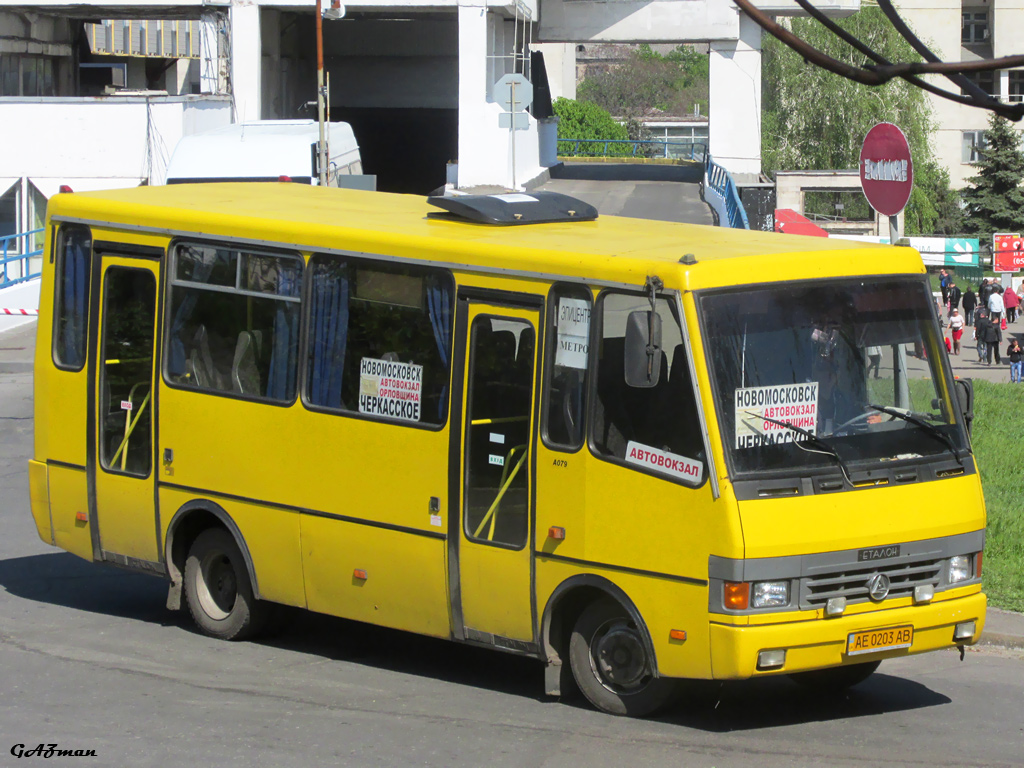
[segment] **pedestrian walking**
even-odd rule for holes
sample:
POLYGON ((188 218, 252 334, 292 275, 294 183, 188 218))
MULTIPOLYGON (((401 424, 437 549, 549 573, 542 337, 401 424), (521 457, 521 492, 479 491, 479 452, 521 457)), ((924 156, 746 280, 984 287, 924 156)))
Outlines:
POLYGON ((978 294, 979 306, 983 307, 987 307, 988 296, 992 293, 993 287, 992 281, 988 278, 984 278, 979 288, 978 294))
POLYGON ((1016 321, 1020 301, 1017 293, 1010 288, 1003 292, 1002 296, 1008 322, 1012 323, 1016 321))
POLYGON ((953 308, 949 323, 952 337, 952 354, 959 355, 961 348, 961 340, 965 323, 964 319, 960 314, 958 309, 953 308))
POLYGON ((1024 349, 1023 351, 1015 337, 1010 343, 1007 350, 1007 356, 1010 362, 1010 379, 1011 383, 1022 383, 1022 368, 1024 368, 1024 349))
POLYGON ((962 295, 961 289, 957 287, 954 281, 950 279, 948 291, 948 316, 951 317, 954 310, 959 308, 962 295))
POLYGON ((993 289, 988 298, 987 308, 988 306, 990 320, 998 325, 1003 315, 1004 308, 1003 295, 997 290, 993 289))
POLYGON ((977 305, 977 296, 969 284, 963 295, 962 302, 963 312, 965 323, 973 326, 975 309, 977 305))
POLYGON ((974 332, 974 338, 976 341, 978 357, 978 363, 980 364, 984 362, 986 350, 986 345, 983 332, 984 327, 987 322, 987 314, 983 308, 979 307, 975 313, 974 332))
POLYGON ((869 346, 866 351, 869 363, 865 376, 869 376, 873 373, 874 379, 878 379, 880 374, 880 365, 882 353, 880 346, 869 346))
POLYGON ((984 322, 984 327, 982 333, 986 346, 986 364, 991 365, 994 354, 996 364, 1000 366, 1002 362, 1000 352, 999 345, 1002 340, 1002 335, 999 323, 989 317, 984 322))
POLYGON ((948 303, 948 294, 950 278, 946 270, 943 268, 940 270, 939 285, 942 297, 942 302, 944 306, 948 303))

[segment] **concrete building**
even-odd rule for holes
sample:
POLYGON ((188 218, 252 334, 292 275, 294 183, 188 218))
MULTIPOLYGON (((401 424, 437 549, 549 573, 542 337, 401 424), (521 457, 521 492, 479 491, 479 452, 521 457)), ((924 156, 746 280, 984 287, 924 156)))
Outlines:
MULTIPOLYGON (((551 97, 575 95, 575 45, 608 42, 709 43, 711 86, 708 138, 714 158, 733 174, 755 178, 760 170, 760 29, 726 0, 357 0, 347 4, 341 20, 323 22, 323 45, 330 92, 330 119, 350 122, 361 146, 365 172, 375 174, 382 189, 423 193, 449 181, 462 189, 485 185, 522 187, 540 178, 555 161, 557 122, 535 111, 513 130, 504 122, 496 81, 513 72, 534 78, 532 50, 544 50, 551 97)), ((168 158, 180 136, 236 121, 315 116, 316 40, 313 0, 113 0, 89 4, 65 0, 0 0, 0 147, 0 224, 19 232, 40 223, 44 202, 63 183, 79 190, 162 182, 168 158)), ((761 7, 779 15, 799 13, 795 0, 763 0, 761 7)), ((859 9, 859 0, 829 0, 819 5, 835 16, 859 9)), ((704 134, 702 120, 679 130, 704 134)))
MULTIPOLYGON (((1021 32, 1024 28, 1024 0, 897 0, 898 9, 918 36, 944 61, 966 61, 1020 54, 1024 48, 1021 42, 1021 32)), ((989 112, 929 95, 938 129, 933 142, 933 149, 941 164, 948 168, 952 187, 961 189, 977 171, 969 164, 977 160, 977 152, 988 124, 989 112)), ((973 75, 973 80, 987 92, 1006 102, 1024 102, 1024 68, 973 75)), ((931 76, 931 80, 945 89, 955 88, 947 78, 931 76)))

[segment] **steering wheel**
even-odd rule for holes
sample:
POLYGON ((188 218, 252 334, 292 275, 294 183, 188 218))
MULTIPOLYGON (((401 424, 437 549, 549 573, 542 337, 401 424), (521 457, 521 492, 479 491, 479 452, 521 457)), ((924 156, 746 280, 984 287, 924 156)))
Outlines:
POLYGON ((870 417, 875 415, 887 417, 885 421, 891 421, 895 419, 893 415, 873 409, 866 409, 865 411, 851 418, 839 425, 833 428, 832 434, 837 435, 850 428, 855 428, 851 431, 858 432, 866 431, 867 425, 867 421, 870 417))

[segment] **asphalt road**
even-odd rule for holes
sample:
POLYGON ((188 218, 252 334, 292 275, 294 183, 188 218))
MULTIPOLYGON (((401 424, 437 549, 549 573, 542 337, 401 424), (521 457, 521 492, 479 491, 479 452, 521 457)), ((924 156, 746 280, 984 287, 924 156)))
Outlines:
POLYGON ((963 662, 955 651, 889 661, 870 680, 838 700, 824 700, 781 678, 742 683, 687 686, 678 705, 657 720, 639 721, 605 716, 579 703, 558 703, 543 696, 541 667, 536 662, 300 612, 289 612, 279 634, 267 641, 235 644, 216 641, 193 632, 185 615, 164 609, 165 587, 161 580, 85 562, 39 541, 29 511, 25 461, 32 446, 31 374, 24 372, 0 373, 0 706, 0 766, 36 764, 10 754, 15 745, 58 744, 60 749, 95 750, 96 756, 71 763, 110 766, 488 766, 717 766, 1008 766, 1024 764, 1024 650, 969 649, 963 662))

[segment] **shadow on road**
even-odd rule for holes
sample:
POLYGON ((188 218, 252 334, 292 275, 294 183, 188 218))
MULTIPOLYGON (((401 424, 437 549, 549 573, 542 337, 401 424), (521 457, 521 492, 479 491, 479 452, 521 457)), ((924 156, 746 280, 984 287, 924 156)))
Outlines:
MULTIPOLYGON (((543 693, 542 666, 535 660, 295 609, 281 608, 272 634, 258 644, 289 652, 464 685, 540 701, 550 701, 543 693)), ((682 684, 678 701, 657 720, 661 722, 718 733, 864 717, 949 704, 951 699, 914 681, 885 674, 883 670, 846 693, 825 698, 781 677, 725 682, 692 681, 682 684)), ((65 552, 0 560, 0 587, 17 598, 196 632, 186 611, 174 613, 165 609, 166 583, 160 579, 87 562, 65 552)), ((569 701, 574 707, 588 706, 578 696, 569 701)))
POLYGON ((785 676, 769 677, 746 681, 713 682, 699 681, 683 683, 677 704, 657 719, 665 722, 717 733, 760 729, 874 716, 949 704, 952 699, 912 680, 885 674, 883 666, 865 682, 844 692, 830 695, 812 691, 795 683, 785 676))

